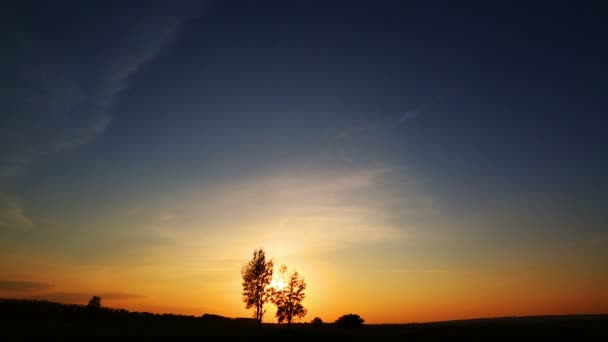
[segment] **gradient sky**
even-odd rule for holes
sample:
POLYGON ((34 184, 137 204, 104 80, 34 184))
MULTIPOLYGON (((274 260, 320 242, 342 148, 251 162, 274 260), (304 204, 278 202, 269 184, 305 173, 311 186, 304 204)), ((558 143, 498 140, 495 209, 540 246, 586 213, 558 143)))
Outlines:
MULTIPOLYGON (((515 2, 291 1, 145 2, 101 1, 8 1, 0 12, 2 48, 0 111, 0 297, 40 298, 85 304, 91 295, 101 295, 103 305, 156 312, 250 316, 241 300, 240 268, 259 246, 277 263, 295 267, 308 280, 306 322, 317 316, 331 322, 344 313, 355 312, 371 323, 406 322, 490 316, 608 312, 608 134, 606 12, 598 2, 515 2)), ((276 321, 270 306, 264 321, 276 321)))

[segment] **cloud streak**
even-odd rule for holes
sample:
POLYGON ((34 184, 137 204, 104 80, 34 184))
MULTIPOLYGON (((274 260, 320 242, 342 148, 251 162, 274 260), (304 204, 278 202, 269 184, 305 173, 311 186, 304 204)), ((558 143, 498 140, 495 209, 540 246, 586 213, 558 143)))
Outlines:
POLYGON ((0 280, 0 291, 19 292, 24 292, 41 291, 50 289, 52 286, 46 283, 39 282, 25 281, 4 280, 0 280))
POLYGON ((46 293, 28 297, 28 298, 33 299, 46 300, 70 304, 84 304, 88 302, 92 296, 100 296, 102 301, 120 301, 145 298, 145 296, 137 294, 125 292, 103 292, 99 293, 91 292, 49 292, 51 293, 46 293))
POLYGON ((344 139, 352 136, 356 136, 376 131, 385 131, 402 125, 423 115, 440 102, 444 100, 447 96, 437 95, 413 108, 398 115, 394 115, 381 120, 377 120, 355 126, 349 127, 342 130, 335 135, 335 139, 344 139))
POLYGON ((385 167, 370 167, 345 170, 341 168, 331 169, 321 167, 317 169, 311 168, 280 170, 257 176, 207 187, 200 191, 194 189, 174 201, 173 205, 179 204, 180 214, 169 223, 149 225, 146 233, 162 237, 161 241, 173 241, 182 251, 201 250, 214 254, 215 249, 222 248, 216 253, 238 255, 252 245, 264 245, 277 256, 323 253, 332 253, 361 246, 372 246, 387 242, 399 242, 410 237, 412 224, 433 214, 436 205, 424 190, 422 184, 402 170, 385 167))
MULTIPOLYGON (((113 121, 112 109, 118 100, 120 93, 128 88, 129 78, 155 57, 168 44, 172 41, 183 22, 188 18, 188 14, 163 8, 155 8, 137 16, 127 9, 99 11, 83 6, 73 20, 59 25, 44 18, 39 18, 43 23, 34 28, 14 18, 36 16, 30 13, 20 13, 16 16, 4 15, 4 28, 12 33, 6 47, 11 52, 5 71, 14 77, 15 82, 11 84, 4 82, 0 87, 12 90, 0 96, 0 109, 4 115, 0 122, 0 179, 18 175, 38 159, 86 144, 103 134, 113 121), (59 32, 58 36, 49 35, 40 28, 50 28, 59 32)), ((49 17, 53 17, 51 7, 49 17)))
POLYGON ((2 199, 0 196, 0 229, 10 229, 22 231, 28 231, 34 227, 34 223, 32 219, 28 216, 27 216, 22 207, 17 204, 17 202, 6 199, 2 199))
POLYGON ((76 292, 54 291, 48 292, 55 287, 48 283, 32 281, 10 280, 0 280, 0 293, 9 293, 13 296, 24 298, 46 300, 67 303, 82 304, 87 303, 90 298, 95 295, 100 296, 102 300, 111 301, 121 301, 145 298, 145 296, 134 293, 117 291, 83 292, 76 292))

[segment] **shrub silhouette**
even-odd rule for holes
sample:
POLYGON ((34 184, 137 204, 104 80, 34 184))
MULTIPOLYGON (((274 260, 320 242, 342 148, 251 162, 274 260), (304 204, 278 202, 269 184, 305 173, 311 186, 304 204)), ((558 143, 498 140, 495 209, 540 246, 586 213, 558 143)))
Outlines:
POLYGON ((363 326, 364 321, 359 315, 355 314, 346 314, 338 318, 335 323, 338 327, 345 328, 359 328, 363 326))
POLYGON ((273 273, 273 260, 266 261, 264 250, 260 248, 259 250, 254 250, 253 257, 251 261, 244 265, 241 270, 243 291, 242 295, 247 309, 254 308, 254 318, 256 319, 258 327, 261 327, 262 319, 265 312, 263 308, 264 304, 270 300, 271 291, 268 286, 271 281, 273 273))
POLYGON ((311 322, 312 325, 316 327, 318 327, 322 325, 323 323, 322 319, 318 317, 315 317, 311 322))
POLYGON ((97 296, 93 296, 89 301, 87 306, 91 309, 101 309, 101 297, 97 296))

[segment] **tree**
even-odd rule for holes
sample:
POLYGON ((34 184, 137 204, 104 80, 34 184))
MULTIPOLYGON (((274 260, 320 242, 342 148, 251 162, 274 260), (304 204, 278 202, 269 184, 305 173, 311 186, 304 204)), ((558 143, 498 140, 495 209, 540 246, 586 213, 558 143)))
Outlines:
POLYGON ((302 278, 301 278, 298 272, 294 270, 293 272, 289 273, 286 266, 282 265, 279 271, 279 279, 284 281, 283 286, 272 289, 272 302, 277 306, 276 316, 279 323, 281 323, 286 320, 289 328, 294 317, 297 318, 302 318, 308 313, 301 303, 305 297, 306 281, 302 278))
POLYGON ((343 328, 359 328, 363 326, 364 321, 359 315, 355 314, 345 314, 336 320, 336 325, 343 328))
POLYGON ((318 327, 324 324, 323 323, 323 322, 321 318, 319 317, 315 317, 311 322, 312 325, 318 327))
POLYGON ((253 257, 251 261, 244 265, 241 270, 243 291, 242 295, 247 309, 254 308, 254 317, 257 321, 258 327, 261 327, 262 319, 265 312, 263 305, 270 300, 270 290, 268 287, 272 278, 273 272, 273 260, 266 261, 264 250, 260 248, 259 250, 254 250, 253 257))
POLYGON ((88 303, 88 307, 91 309, 100 309, 101 307, 101 298, 98 296, 93 296, 88 303))

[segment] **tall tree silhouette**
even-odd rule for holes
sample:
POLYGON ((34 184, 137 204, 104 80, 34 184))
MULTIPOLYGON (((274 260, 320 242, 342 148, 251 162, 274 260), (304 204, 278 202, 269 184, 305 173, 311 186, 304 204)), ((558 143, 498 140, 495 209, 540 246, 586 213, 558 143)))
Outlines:
POLYGON ((277 306, 276 316, 279 323, 286 321, 290 328, 293 318, 302 318, 308 313, 301 303, 305 297, 306 282, 300 276, 298 271, 288 272, 286 265, 282 265, 279 271, 278 277, 284 282, 281 287, 272 289, 272 302, 277 306))
POLYGON ((254 308, 254 317, 257 321, 258 327, 261 327, 262 319, 265 312, 263 306, 270 298, 271 291, 268 287, 271 281, 273 273, 273 260, 266 261, 264 249, 254 250, 253 259, 243 266, 241 270, 243 281, 243 299, 247 309, 254 308))

